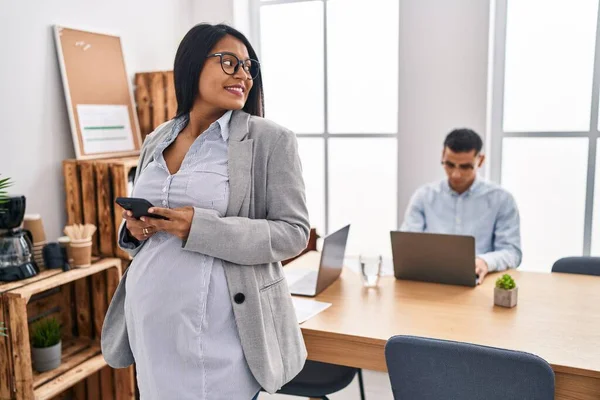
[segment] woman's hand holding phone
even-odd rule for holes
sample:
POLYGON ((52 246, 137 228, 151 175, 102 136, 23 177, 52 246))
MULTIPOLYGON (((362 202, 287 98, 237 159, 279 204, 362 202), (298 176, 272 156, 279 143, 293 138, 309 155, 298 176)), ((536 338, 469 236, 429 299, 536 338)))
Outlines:
POLYGON ((123 217, 126 221, 126 227, 131 235, 136 239, 140 241, 143 241, 151 237, 157 231, 156 227, 152 226, 149 222, 137 219, 133 217, 133 213, 130 211, 124 210, 122 214, 123 217))
POLYGON ((163 231, 171 234, 185 241, 189 234, 194 214, 194 208, 190 206, 172 209, 157 207, 153 207, 151 203, 144 199, 138 198, 132 198, 118 197, 115 202, 126 210, 121 214, 126 221, 126 226, 131 236, 140 241, 146 240, 158 231, 163 231))

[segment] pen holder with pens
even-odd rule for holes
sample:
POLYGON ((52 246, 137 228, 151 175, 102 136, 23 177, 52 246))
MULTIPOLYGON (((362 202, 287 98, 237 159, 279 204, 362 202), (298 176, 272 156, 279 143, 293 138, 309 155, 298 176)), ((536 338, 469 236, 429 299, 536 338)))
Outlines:
POLYGON ((89 224, 84 225, 77 224, 65 227, 64 232, 69 237, 69 245, 70 253, 68 257, 72 260, 72 266, 76 268, 83 268, 91 266, 92 250, 92 237, 96 230, 96 226, 89 224))

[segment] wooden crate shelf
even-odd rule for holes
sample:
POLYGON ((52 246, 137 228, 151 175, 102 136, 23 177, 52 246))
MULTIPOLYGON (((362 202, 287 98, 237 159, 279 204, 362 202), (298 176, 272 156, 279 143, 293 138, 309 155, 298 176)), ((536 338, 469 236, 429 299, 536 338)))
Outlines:
POLYGON ((153 72, 136 73, 135 78, 135 97, 141 134, 143 139, 157 127, 164 122, 174 117, 177 110, 177 103, 175 93, 173 71, 157 71, 153 72))
POLYGON ((101 399, 135 399, 135 385, 133 367, 115 370, 107 366, 100 352, 99 341, 103 322, 109 303, 121 277, 123 260, 115 258, 106 258, 93 263, 91 267, 71 270, 66 272, 59 270, 47 270, 28 280, 0 284, 0 319, 6 322, 8 337, 0 337, 0 399, 32 400, 37 399, 57 399, 69 389, 72 398, 84 400, 101 399), (57 315, 63 326, 63 359, 59 368, 43 373, 37 373, 32 369, 29 332, 30 324, 36 320, 36 315, 47 316, 57 315))
POLYGON ((115 198, 130 196, 131 187, 130 183, 137 167, 138 157, 127 157, 96 160, 76 160, 72 159, 63 161, 63 173, 65 186, 67 219, 67 224, 84 223, 90 223, 97 226, 97 230, 92 240, 92 250, 94 255, 106 257, 115 257, 130 260, 129 254, 118 247, 117 242, 118 229, 122 220, 121 214, 122 210, 115 202, 115 198))
POLYGON ((32 295, 43 292, 80 279, 96 274, 96 273, 114 268, 118 271, 119 279, 121 274, 121 261, 116 259, 109 259, 103 259, 94 263, 90 267, 84 268, 77 268, 64 272, 61 270, 48 270, 41 273, 38 279, 30 283, 8 291, 3 292, 9 298, 22 298, 28 301, 32 295))
POLYGON ((34 396, 35 400, 50 399, 68 389, 107 366, 102 356, 99 344, 85 339, 71 339, 63 342, 63 347, 62 362, 60 367, 56 369, 42 373, 38 373, 34 371, 33 378, 34 396))
MULTIPOLYGON (((51 399, 73 386, 78 382, 106 367, 106 363, 100 353, 86 360, 64 374, 38 388, 34 392, 35 400, 40 400, 51 399)), ((113 397, 103 397, 103 399, 108 399, 113 397)))
POLYGON ((34 371, 33 374, 33 385, 35 389, 45 384, 92 357, 100 353, 99 346, 93 340, 82 338, 71 338, 62 340, 62 361, 60 367, 53 370, 41 373, 34 371))

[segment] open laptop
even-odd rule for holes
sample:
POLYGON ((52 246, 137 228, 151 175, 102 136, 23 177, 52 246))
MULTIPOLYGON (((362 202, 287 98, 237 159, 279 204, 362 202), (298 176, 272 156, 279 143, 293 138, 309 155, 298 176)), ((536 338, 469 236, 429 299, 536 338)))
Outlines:
POLYGON ((477 285, 477 276, 475 272, 475 240, 473 236, 391 231, 391 239, 394 269, 394 274, 397 279, 413 280, 456 285, 473 286, 477 285))
POLYGON ((313 297, 321 292, 335 281, 340 275, 342 271, 346 246, 350 227, 350 224, 332 233, 324 238, 322 251, 317 259, 319 253, 314 251, 306 253, 293 262, 301 263, 307 261, 316 263, 318 258, 318 270, 306 270, 306 274, 301 278, 290 286, 290 291, 292 295, 297 295, 313 297))

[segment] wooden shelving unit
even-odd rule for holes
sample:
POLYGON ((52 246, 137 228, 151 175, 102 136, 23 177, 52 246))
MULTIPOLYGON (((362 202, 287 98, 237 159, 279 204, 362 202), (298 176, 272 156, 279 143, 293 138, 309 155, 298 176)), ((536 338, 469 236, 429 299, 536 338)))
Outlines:
POLYGON ((73 387, 74 398, 83 400, 98 399, 134 399, 135 382, 132 368, 113 370, 107 366, 101 354, 99 340, 105 313, 122 274, 122 260, 114 258, 106 258, 93 263, 89 268, 74 269, 66 272, 59 270, 47 270, 30 279, 0 285, 0 319, 6 322, 8 337, 0 337, 0 400, 11 399, 26 400, 51 399, 73 387), (29 333, 29 325, 37 319, 56 314, 63 326, 63 343, 62 362, 59 368, 43 373, 38 373, 32 369, 29 333))
POLYGON ((50 399, 107 366, 102 356, 99 344, 85 339, 77 339, 73 338, 63 343, 63 349, 62 362, 60 367, 54 370, 42 373, 33 372, 34 399, 39 400, 50 399))
POLYGON ((143 139, 157 127, 164 122, 174 117, 177 110, 177 102, 175 94, 173 71, 155 71, 153 72, 136 73, 135 78, 135 96, 137 107, 137 111, 141 134, 143 139))
POLYGON ((117 240, 118 229, 122 220, 122 209, 114 203, 116 198, 130 196, 129 189, 129 175, 135 172, 139 157, 131 157, 89 160, 79 160, 69 159, 63 161, 63 174, 64 178, 67 218, 67 224, 87 223, 96 225, 98 229, 92 238, 93 254, 104 257, 116 257, 127 260, 131 259, 128 253, 118 247, 117 240))

